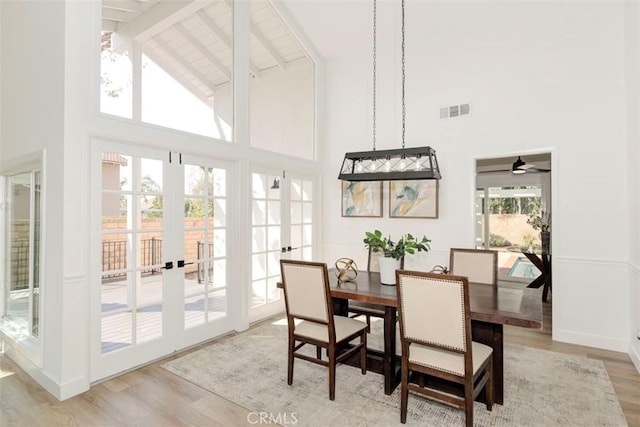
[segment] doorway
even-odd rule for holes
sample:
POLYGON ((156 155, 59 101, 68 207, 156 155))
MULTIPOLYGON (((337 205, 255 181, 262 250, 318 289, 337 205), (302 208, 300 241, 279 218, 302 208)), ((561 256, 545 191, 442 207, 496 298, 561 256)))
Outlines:
POLYGON ((98 247, 94 249, 92 300, 91 381, 96 381, 230 331, 232 327, 229 302, 233 291, 227 283, 227 256, 230 251, 227 232, 234 215, 230 211, 228 181, 231 165, 210 159, 115 143, 98 143, 92 157, 92 193, 101 195, 92 212, 93 227, 98 247))
POLYGON ((538 279, 542 272, 538 264, 536 256, 543 259, 551 253, 551 248, 545 244, 543 249, 542 235, 537 218, 542 218, 549 222, 551 212, 551 153, 521 156, 526 166, 518 173, 513 173, 514 163, 517 157, 507 157, 476 160, 476 247, 498 251, 498 277, 501 282, 511 282, 517 284, 528 284, 538 279))
POLYGON ((314 192, 315 182, 313 178, 281 171, 262 169, 255 169, 252 175, 252 243, 251 288, 249 306, 249 321, 254 322, 284 311, 284 303, 281 290, 276 285, 281 280, 279 260, 286 259, 313 260, 315 237, 314 192))

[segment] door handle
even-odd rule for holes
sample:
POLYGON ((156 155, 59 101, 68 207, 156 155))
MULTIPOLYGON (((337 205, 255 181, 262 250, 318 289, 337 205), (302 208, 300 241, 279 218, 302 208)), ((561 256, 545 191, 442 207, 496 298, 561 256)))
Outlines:
POLYGON ((166 262, 164 267, 160 267, 163 269, 167 269, 168 270, 173 269, 173 262, 169 261, 170 262, 166 262))
POLYGON ((177 263, 177 267, 180 268, 184 267, 186 265, 194 264, 194 262, 190 262, 186 263, 185 262, 184 260, 178 260, 177 263))

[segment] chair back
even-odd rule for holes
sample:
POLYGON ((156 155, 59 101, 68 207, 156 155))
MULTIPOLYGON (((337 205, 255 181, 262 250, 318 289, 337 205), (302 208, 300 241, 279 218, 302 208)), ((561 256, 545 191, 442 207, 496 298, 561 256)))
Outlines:
MULTIPOLYGON (((379 252, 375 252, 370 248, 368 249, 368 253, 367 272, 380 272, 380 266, 379 259, 384 256, 379 252)), ((400 260, 400 269, 404 269, 404 263, 405 259, 404 254, 400 260)))
POLYGON ((400 330, 401 340, 420 344, 461 353, 467 352, 471 345, 470 311, 468 293, 468 280, 464 277, 403 270, 405 271, 396 271, 400 330))
POLYGON ((302 319, 327 324, 332 317, 332 306, 330 302, 330 296, 327 265, 323 263, 280 259, 282 281, 285 298, 285 304, 288 317, 302 319))
POLYGON ((450 251, 450 264, 449 268, 452 274, 467 277, 469 282, 478 283, 489 284, 497 286, 498 278, 498 272, 497 268, 498 258, 498 252, 493 250, 453 248, 450 251))

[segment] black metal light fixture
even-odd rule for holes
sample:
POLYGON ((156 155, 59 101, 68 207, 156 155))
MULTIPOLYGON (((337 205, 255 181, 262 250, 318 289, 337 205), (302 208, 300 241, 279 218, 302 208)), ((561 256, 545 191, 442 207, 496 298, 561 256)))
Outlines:
POLYGON ((518 156, 518 159, 513 163, 511 172, 514 174, 523 174, 527 171, 524 167, 526 163, 525 162, 521 160, 521 156, 518 156))
POLYGON ((405 120, 406 116, 405 99, 405 0, 402 0, 402 124, 402 148, 376 151, 376 47, 377 17, 376 0, 373 0, 373 130, 372 137, 373 147, 372 151, 346 153, 338 178, 347 181, 375 181, 442 179, 436 157, 435 150, 428 146, 415 148, 405 148, 405 120))

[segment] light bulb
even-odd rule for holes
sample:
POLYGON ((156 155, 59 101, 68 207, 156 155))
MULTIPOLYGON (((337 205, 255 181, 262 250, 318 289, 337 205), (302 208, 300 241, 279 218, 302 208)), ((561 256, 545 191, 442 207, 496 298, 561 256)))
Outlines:
POLYGON ((385 163, 385 172, 390 172, 391 170, 391 163, 389 158, 388 157, 385 163))
POLYGON ((399 166, 401 171, 405 171, 406 167, 406 161, 404 157, 402 157, 400 161, 400 162, 399 166))

